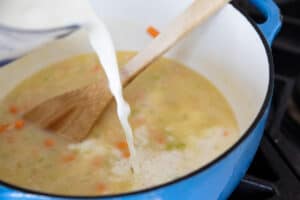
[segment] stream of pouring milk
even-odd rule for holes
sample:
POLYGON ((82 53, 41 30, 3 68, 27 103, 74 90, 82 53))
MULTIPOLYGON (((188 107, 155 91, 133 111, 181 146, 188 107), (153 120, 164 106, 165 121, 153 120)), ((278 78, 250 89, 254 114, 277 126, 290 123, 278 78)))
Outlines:
POLYGON ((122 93, 122 88, 115 51, 111 37, 104 24, 95 13, 88 0, 63 0, 65 1, 57 0, 46 1, 34 0, 0 0, 0 23, 9 26, 18 27, 28 29, 37 29, 50 28, 74 24, 82 24, 83 26, 88 32, 90 43, 93 48, 96 52, 103 67, 109 81, 109 87, 117 103, 117 113, 121 124, 124 130, 131 155, 131 162, 134 169, 133 160, 135 153, 132 130, 128 120, 130 113, 130 107, 124 99, 122 93))
POLYGON ((108 32, 103 23, 98 20, 96 20, 87 25, 87 29, 89 33, 90 42, 99 57, 101 63, 103 67, 109 81, 109 87, 112 93, 115 98, 117 105, 117 113, 121 124, 124 130, 126 138, 129 148, 132 160, 135 155, 135 152, 133 140, 133 134, 132 129, 128 121, 128 118, 130 114, 130 108, 127 102, 123 98, 121 81, 114 47, 112 41, 108 32))

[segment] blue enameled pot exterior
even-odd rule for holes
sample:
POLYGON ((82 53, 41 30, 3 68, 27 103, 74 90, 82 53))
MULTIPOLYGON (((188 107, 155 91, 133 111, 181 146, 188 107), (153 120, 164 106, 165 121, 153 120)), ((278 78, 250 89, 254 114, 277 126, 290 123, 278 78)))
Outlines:
MULTIPOLYGON (((227 198, 232 192, 244 175, 252 160, 258 147, 264 131, 265 124, 267 119, 271 101, 273 89, 273 67, 270 46, 281 25, 279 9, 272 0, 250 0, 253 5, 265 15, 266 19, 265 23, 257 25, 249 19, 259 34, 268 56, 270 73, 268 91, 262 107, 252 124, 239 141, 221 156, 202 168, 182 178, 176 180, 172 182, 148 189, 126 194, 101 197, 95 197, 90 199, 115 200, 123 199, 126 200, 165 200, 169 199, 174 200, 191 200, 195 199, 214 200, 222 200, 227 198)), ((43 194, 23 189, 4 183, 0 187, 0 200, 11 200, 15 199, 30 200, 47 199, 45 200, 72 199, 79 199, 79 197, 67 197, 43 194)), ((162 169, 161 172, 162 173, 169 169, 162 169)), ((87 199, 87 197, 83 197, 80 199, 87 199)))

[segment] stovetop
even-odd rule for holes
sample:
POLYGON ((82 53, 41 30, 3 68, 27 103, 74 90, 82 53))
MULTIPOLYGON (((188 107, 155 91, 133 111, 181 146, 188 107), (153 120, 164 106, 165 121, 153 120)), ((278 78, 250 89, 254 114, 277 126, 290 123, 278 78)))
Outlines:
POLYGON ((292 92, 295 84, 295 79, 286 77, 281 75, 276 75, 274 94, 270 115, 262 142, 251 166, 246 175, 238 187, 234 192, 230 200, 300 200, 300 129, 295 127, 290 124, 292 120, 288 116, 288 100, 292 96, 292 92))
MULTIPOLYGON (((276 0, 282 11, 283 19, 283 25, 282 30, 275 41, 272 48, 274 58, 275 70, 275 84, 273 100, 269 118, 267 124, 263 138, 258 151, 246 175, 228 200, 300 200, 300 14, 300 1, 294 0, 276 0)), ((234 3, 250 14, 256 20, 261 20, 261 16, 256 13, 252 7, 244 0, 235 0, 234 3)))

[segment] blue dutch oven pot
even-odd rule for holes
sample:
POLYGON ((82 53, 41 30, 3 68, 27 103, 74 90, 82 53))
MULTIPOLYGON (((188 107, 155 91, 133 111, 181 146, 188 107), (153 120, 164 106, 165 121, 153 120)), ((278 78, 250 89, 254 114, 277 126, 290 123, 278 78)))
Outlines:
MULTIPOLYGON (((228 198, 246 172, 260 143, 269 111, 273 89, 273 67, 270 46, 281 25, 279 9, 272 0, 249 0, 265 17, 266 21, 261 24, 256 24, 247 16, 232 5, 228 5, 216 16, 204 25, 193 32, 166 55, 175 58, 207 76, 224 94, 232 106, 241 129, 241 138, 225 152, 206 165, 184 176, 164 184, 141 190, 123 194, 94 197, 62 196, 34 191, 26 189, 0 181, 0 200, 20 199, 25 200, 36 200, 41 199, 48 200, 68 199, 131 200, 154 200, 179 199, 191 200, 195 199, 214 200, 222 200, 228 198)), ((190 3, 190 1, 175 2, 171 0, 156 1, 156 7, 153 1, 147 1, 133 0, 127 1, 113 0, 109 1, 103 0, 94 0, 93 4, 99 12, 111 31, 118 49, 138 50, 143 47, 148 40, 146 34, 138 32, 150 24, 162 26, 166 23, 161 19, 171 19, 190 3), (120 17, 123 24, 125 20, 134 22, 125 26, 129 30, 119 29, 125 25, 117 22, 120 17)), ((169 169, 160 169, 162 173, 169 169)))

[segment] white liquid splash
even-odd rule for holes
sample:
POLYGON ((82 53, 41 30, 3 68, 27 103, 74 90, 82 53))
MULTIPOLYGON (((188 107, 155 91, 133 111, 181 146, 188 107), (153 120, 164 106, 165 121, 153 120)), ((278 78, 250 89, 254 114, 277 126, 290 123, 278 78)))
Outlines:
POLYGON ((101 21, 95 19, 89 24, 88 24, 87 28, 89 35, 90 42, 92 46, 96 52, 103 67, 107 77, 109 81, 109 87, 116 101, 117 107, 117 113, 121 124, 124 130, 126 138, 129 148, 131 159, 132 160, 135 155, 135 152, 132 129, 128 121, 128 118, 130 114, 130 108, 127 102, 123 98, 121 81, 115 51, 110 35, 104 25, 101 21))

